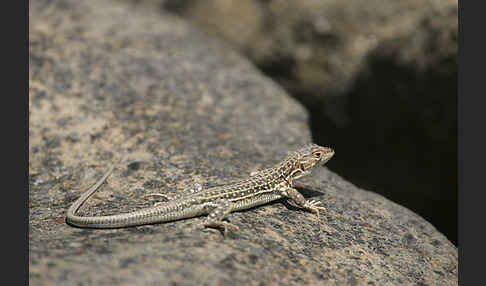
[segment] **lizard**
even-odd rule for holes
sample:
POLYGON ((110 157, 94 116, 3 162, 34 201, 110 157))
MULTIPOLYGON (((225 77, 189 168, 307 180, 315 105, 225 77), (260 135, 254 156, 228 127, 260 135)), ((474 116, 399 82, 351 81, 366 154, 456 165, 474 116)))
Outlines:
MULTIPOLYGON (((72 226, 84 228, 119 228, 166 222, 207 215, 203 223, 203 227, 222 228, 226 236, 227 229, 239 230, 239 227, 224 220, 230 212, 243 210, 264 204, 285 197, 291 205, 315 213, 318 218, 320 210, 325 210, 320 201, 308 200, 295 188, 295 180, 310 174, 312 169, 316 166, 325 164, 334 154, 334 149, 310 143, 289 154, 284 160, 272 167, 251 173, 249 177, 219 186, 211 187, 203 190, 201 184, 194 184, 190 194, 163 203, 159 202, 152 207, 146 208, 125 213, 102 216, 80 216, 75 213, 81 206, 107 179, 114 169, 114 165, 70 206, 66 213, 66 223, 72 226)), ((148 194, 164 196, 163 194, 148 194)))

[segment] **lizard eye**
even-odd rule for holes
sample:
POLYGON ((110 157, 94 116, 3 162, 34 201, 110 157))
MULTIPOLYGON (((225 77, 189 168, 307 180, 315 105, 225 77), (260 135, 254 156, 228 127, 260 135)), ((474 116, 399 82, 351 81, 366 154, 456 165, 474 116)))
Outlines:
POLYGON ((321 156, 321 152, 317 152, 312 155, 316 158, 320 158, 321 156))

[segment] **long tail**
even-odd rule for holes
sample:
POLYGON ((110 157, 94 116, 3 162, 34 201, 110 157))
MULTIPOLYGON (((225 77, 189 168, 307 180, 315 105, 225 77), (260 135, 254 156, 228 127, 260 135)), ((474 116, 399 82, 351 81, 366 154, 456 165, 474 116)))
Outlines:
POLYGON ((162 206, 142 209, 127 213, 103 216, 79 216, 75 214, 76 212, 82 205, 106 180, 112 172, 115 166, 111 166, 105 174, 90 188, 79 197, 69 208, 66 213, 66 222, 70 225, 85 228, 117 228, 141 225, 164 222, 187 218, 202 213, 202 210, 189 208, 184 210, 182 206, 183 202, 172 201, 167 203, 162 206))
POLYGON ((99 189, 99 188, 106 180, 113 171, 115 166, 113 164, 98 181, 90 188, 77 199, 69 208, 66 213, 66 222, 72 225, 82 227, 88 227, 88 219, 91 217, 85 217, 77 216, 75 213, 90 196, 99 189))

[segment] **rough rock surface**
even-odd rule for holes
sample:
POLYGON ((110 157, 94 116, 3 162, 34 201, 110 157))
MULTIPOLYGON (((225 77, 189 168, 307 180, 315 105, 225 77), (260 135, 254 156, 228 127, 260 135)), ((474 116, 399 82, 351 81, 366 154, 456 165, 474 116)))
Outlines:
POLYGON ((302 181, 304 195, 322 201, 327 210, 319 218, 279 202, 231 215, 229 219, 242 230, 225 238, 217 232, 200 228, 202 217, 164 224, 109 230, 74 229, 63 221, 65 209, 113 163, 120 162, 106 184, 82 207, 81 214, 99 215, 129 211, 153 204, 140 197, 148 192, 178 193, 186 185, 196 181, 207 185, 220 184, 229 178, 243 177, 253 171, 276 163, 290 150, 310 140, 306 113, 276 85, 261 75, 246 61, 217 42, 210 40, 175 17, 137 10, 117 1, 29 1, 29 285, 273 285, 331 284, 344 285, 380 285, 389 284, 457 285, 457 249, 429 223, 410 211, 376 194, 356 188, 325 168, 318 170, 314 176, 302 181))
POLYGON ((201 29, 224 39, 254 62, 257 66, 281 85, 309 109, 313 139, 320 144, 333 144, 341 150, 341 159, 329 162, 329 169, 346 174, 346 178, 360 186, 371 189, 411 208, 431 221, 457 244, 457 62, 458 0, 365 1, 313 0, 299 1, 221 0, 161 0, 143 1, 125 0, 133 4, 174 11, 183 16, 201 29))

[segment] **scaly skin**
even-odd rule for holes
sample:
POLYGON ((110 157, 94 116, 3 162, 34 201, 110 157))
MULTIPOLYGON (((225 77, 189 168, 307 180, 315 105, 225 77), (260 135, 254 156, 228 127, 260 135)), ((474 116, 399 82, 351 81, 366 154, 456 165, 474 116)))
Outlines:
MULTIPOLYGON (((203 226, 222 228, 225 232, 230 228, 238 231, 238 227, 223 220, 230 212, 246 209, 257 206, 282 198, 287 198, 291 204, 319 215, 319 210, 324 210, 319 201, 307 200, 294 188, 294 181, 299 178, 308 175, 313 167, 324 164, 334 155, 334 151, 330 148, 319 146, 315 144, 308 144, 289 155, 280 163, 273 167, 251 174, 248 178, 232 183, 203 190, 199 184, 195 186, 192 194, 151 207, 127 213, 104 216, 91 216, 83 217, 75 214, 80 207, 104 182, 113 170, 113 166, 89 189, 78 198, 67 211, 66 222, 71 225, 84 228, 117 228, 166 222, 208 214, 203 226)), ((151 194, 163 196, 162 194, 151 194)))

